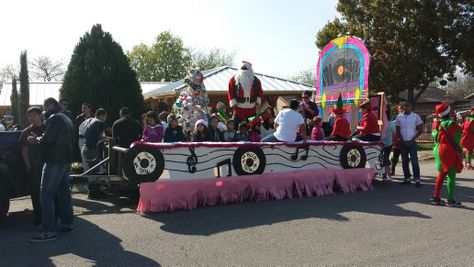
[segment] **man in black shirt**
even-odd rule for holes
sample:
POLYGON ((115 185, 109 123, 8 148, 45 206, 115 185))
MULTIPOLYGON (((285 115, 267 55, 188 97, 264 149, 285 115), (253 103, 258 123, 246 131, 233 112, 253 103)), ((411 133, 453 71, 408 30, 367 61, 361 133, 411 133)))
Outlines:
POLYGON ((182 142, 186 141, 183 130, 183 127, 178 124, 178 119, 180 118, 173 114, 169 114, 167 118, 168 126, 165 130, 164 138, 164 142, 182 142))
POLYGON ((44 152, 40 194, 41 204, 42 220, 41 220, 43 231, 41 235, 30 238, 30 242, 43 242, 56 239, 58 232, 69 232, 73 231, 72 225, 73 221, 73 212, 70 188, 70 172, 73 155, 73 142, 74 138, 73 131, 73 125, 71 121, 67 116, 63 114, 58 102, 53 98, 49 98, 44 101, 45 117, 45 123, 46 127, 45 131, 41 137, 28 136, 28 142, 33 143, 38 142, 41 146, 44 152), (55 205, 55 197, 58 197, 59 213, 61 225, 59 226, 56 218, 55 205))
POLYGON ((21 147, 22 158, 27 170, 27 175, 30 188, 31 198, 34 214, 34 225, 36 226, 41 224, 41 210, 39 196, 40 190, 42 167, 43 169, 42 150, 40 145, 33 142, 28 142, 28 137, 33 140, 42 135, 47 127, 42 122, 42 116, 41 118, 42 110, 38 107, 30 107, 27 111, 28 120, 31 124, 26 128, 22 132, 19 139, 19 143, 21 147))
POLYGON ((131 146, 129 145, 135 141, 140 140, 141 132, 142 134, 143 129, 140 123, 136 120, 131 117, 129 109, 126 107, 122 107, 119 112, 120 118, 113 123, 112 130, 112 135, 116 140, 117 144, 121 147, 127 148, 131 146))
MULTIPOLYGON (((96 111, 95 118, 90 123, 87 128, 85 132, 85 143, 82 149, 82 154, 85 159, 86 163, 84 167, 84 171, 85 171, 92 167, 100 161, 100 156, 98 148, 98 143, 101 139, 104 133, 107 128, 106 120, 107 118, 107 114, 105 110, 100 108, 96 111)), ((105 170, 99 170, 99 172, 103 172, 105 170)))

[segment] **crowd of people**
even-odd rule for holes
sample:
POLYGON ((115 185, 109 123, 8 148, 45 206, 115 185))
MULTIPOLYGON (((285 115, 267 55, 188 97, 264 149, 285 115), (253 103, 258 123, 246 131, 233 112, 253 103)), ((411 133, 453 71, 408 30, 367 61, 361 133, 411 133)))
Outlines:
MULTIPOLYGON (((416 140, 421 135, 423 123, 419 115, 410 110, 410 105, 404 103, 398 104, 398 114, 392 117, 387 110, 388 122, 383 140, 370 101, 366 101, 359 106, 362 117, 355 131, 351 132, 349 121, 344 116, 345 112, 340 95, 328 121, 323 121, 317 105, 312 100, 312 91, 304 91, 300 100, 294 99, 290 101, 289 106, 275 115, 273 108, 269 107, 262 112, 248 118, 237 117, 227 111, 225 104, 219 102, 211 114, 206 118, 198 119, 191 130, 185 127, 181 115, 165 111, 158 113, 152 110, 143 114, 140 121, 132 117, 130 110, 126 107, 120 108, 119 117, 110 127, 107 123, 108 112, 102 108, 97 108, 94 113, 92 104, 82 103, 80 114, 74 118, 68 108, 67 98, 57 101, 53 98, 45 99, 44 110, 38 107, 30 107, 26 113, 30 125, 23 130, 19 140, 22 155, 31 183, 31 192, 36 224, 44 230, 42 234, 31 238, 32 242, 41 242, 55 239, 59 232, 69 232, 75 230, 72 226, 72 207, 69 183, 69 175, 72 162, 81 161, 85 172, 95 166, 96 172, 101 173, 105 171, 100 163, 101 152, 104 148, 103 140, 112 140, 119 146, 127 148, 135 141, 152 142, 288 142, 314 140, 342 141, 355 140, 384 142, 383 150, 385 170, 383 179, 388 181, 393 174, 401 154, 404 179, 402 185, 410 184, 413 178, 417 187, 421 186, 416 140), (412 170, 408 167, 411 162, 412 170)), ((462 204, 454 199, 454 183, 456 174, 463 168, 473 170, 471 163, 474 146, 474 108, 460 127, 453 119, 451 109, 447 104, 437 105, 436 112, 437 118, 433 125, 436 165, 439 172, 435 185, 435 190, 431 203, 436 204, 444 204, 440 197, 441 186, 447 178, 448 194, 447 205, 458 206, 462 204)), ((19 129, 11 115, 4 116, 2 130, 14 131, 19 129)))

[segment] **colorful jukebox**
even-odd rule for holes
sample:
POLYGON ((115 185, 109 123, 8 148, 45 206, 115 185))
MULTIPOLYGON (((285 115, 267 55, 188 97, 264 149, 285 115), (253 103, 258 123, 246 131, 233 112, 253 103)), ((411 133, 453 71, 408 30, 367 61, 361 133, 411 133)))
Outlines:
POLYGON ((332 109, 340 93, 342 96, 346 111, 345 117, 354 126, 358 120, 358 114, 357 105, 365 100, 369 98, 368 89, 369 68, 370 62, 370 55, 365 45, 359 38, 348 36, 342 36, 333 40, 323 48, 320 54, 316 68, 316 88, 315 101, 322 109, 323 118, 327 118, 332 111, 332 109))

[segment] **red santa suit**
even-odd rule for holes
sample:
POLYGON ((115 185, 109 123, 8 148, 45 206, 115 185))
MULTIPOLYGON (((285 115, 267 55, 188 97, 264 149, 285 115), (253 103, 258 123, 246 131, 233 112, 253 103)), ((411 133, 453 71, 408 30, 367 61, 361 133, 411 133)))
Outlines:
POLYGON ((263 96, 263 92, 260 80, 254 76, 252 66, 249 62, 243 61, 241 66, 236 75, 235 75, 229 80, 228 95, 229 106, 234 109, 234 116, 241 121, 246 120, 250 117, 256 115, 256 109, 259 104, 260 106, 263 96))

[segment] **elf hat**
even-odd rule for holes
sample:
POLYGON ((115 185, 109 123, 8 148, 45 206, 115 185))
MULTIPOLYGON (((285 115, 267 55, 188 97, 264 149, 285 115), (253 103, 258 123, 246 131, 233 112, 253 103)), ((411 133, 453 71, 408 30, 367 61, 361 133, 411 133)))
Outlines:
POLYGON ((338 99, 335 105, 333 112, 336 114, 344 114, 345 112, 345 110, 343 106, 341 92, 338 97, 338 99))
POLYGON ((451 109, 451 107, 446 103, 443 103, 436 105, 435 110, 436 114, 440 117, 444 117, 450 113, 451 109))
POLYGON ((221 109, 225 109, 225 104, 222 102, 218 102, 216 105, 216 109, 219 109, 217 110, 221 109))

